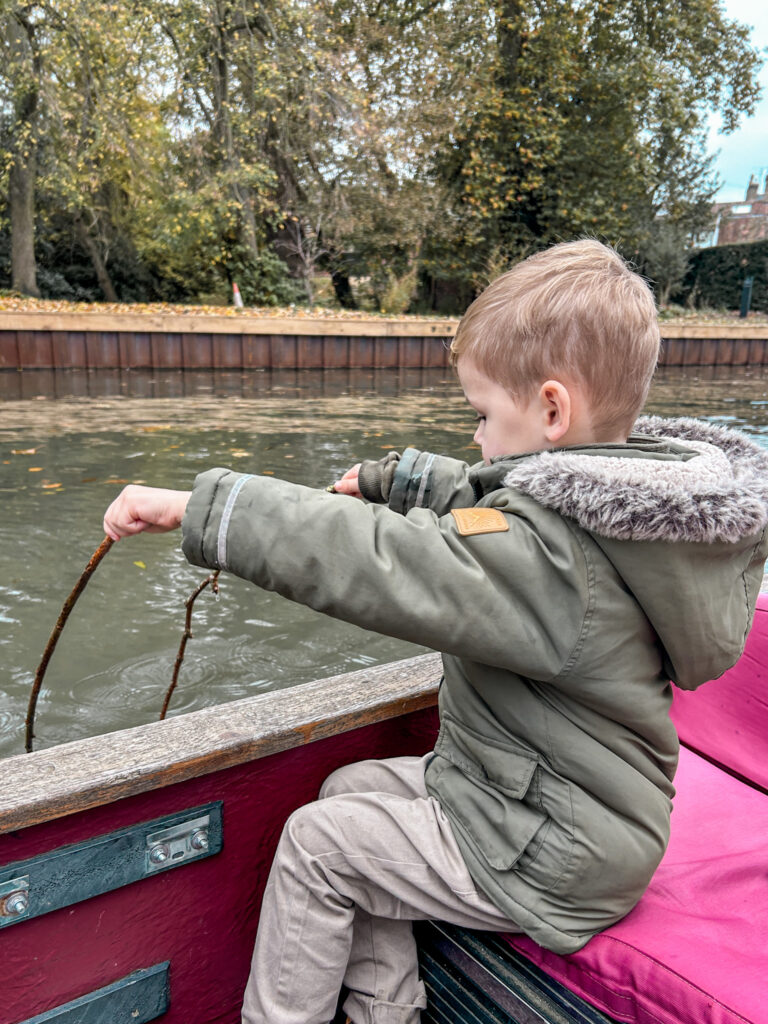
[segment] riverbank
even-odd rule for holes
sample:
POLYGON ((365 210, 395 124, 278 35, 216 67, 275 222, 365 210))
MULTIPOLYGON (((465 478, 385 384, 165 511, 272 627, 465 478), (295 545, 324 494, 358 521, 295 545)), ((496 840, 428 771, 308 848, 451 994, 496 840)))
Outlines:
MULTIPOLYGON (((233 306, 159 303, 94 303, 39 299, 11 293, 0 294, 0 317, 12 313, 73 314, 156 317, 176 316, 193 317, 225 317, 229 319, 347 321, 403 324, 443 323, 456 324, 457 318, 434 315, 409 314, 396 317, 364 310, 351 310, 321 306, 290 306, 284 307, 266 306, 237 308, 233 306)), ((670 305, 659 310, 659 319, 664 324, 678 324, 711 326, 768 325, 768 313, 753 311, 743 320, 737 310, 689 309, 670 305)))

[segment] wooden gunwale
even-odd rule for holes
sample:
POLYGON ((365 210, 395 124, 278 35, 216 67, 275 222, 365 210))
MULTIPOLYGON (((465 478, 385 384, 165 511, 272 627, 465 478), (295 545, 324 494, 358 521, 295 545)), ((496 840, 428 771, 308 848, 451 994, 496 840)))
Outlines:
POLYGON ((204 775, 435 705, 441 669, 439 655, 429 654, 262 694, 110 734, 82 739, 29 754, 13 756, 0 761, 0 835, 204 775))

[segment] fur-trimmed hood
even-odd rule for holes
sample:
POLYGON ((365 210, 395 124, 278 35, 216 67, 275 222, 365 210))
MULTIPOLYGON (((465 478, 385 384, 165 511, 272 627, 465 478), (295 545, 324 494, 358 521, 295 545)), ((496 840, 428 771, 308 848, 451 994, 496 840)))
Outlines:
POLYGON ((521 491, 542 504, 576 521, 581 527, 603 537, 620 540, 712 542, 719 541, 734 542, 759 533, 768 523, 768 452, 738 432, 690 418, 666 419, 655 416, 639 418, 626 446, 593 446, 587 449, 546 451, 517 461, 503 479, 505 485, 521 491))
POLYGON ((768 452, 736 431, 692 419, 640 418, 626 445, 597 445, 540 453, 496 464, 503 483, 583 527, 607 556, 648 617, 663 647, 667 671, 680 687, 693 688, 721 674, 738 659, 751 622, 768 551, 768 452))

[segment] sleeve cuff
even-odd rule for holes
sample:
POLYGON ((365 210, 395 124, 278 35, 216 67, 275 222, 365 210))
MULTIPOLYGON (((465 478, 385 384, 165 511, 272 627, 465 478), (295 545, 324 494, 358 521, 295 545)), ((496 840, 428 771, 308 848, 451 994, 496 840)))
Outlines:
MULTIPOLYGON (((222 517, 233 489, 222 486, 225 478, 233 477, 236 484, 248 478, 222 468, 216 468, 197 475, 182 523, 182 551, 191 564, 206 568, 226 568, 219 558, 222 517)), ((225 556, 226 533, 223 540, 225 556)))
POLYGON ((413 448, 407 448, 403 453, 395 471, 389 496, 389 508, 404 515, 413 508, 430 506, 432 471, 436 456, 432 453, 422 452, 413 448))

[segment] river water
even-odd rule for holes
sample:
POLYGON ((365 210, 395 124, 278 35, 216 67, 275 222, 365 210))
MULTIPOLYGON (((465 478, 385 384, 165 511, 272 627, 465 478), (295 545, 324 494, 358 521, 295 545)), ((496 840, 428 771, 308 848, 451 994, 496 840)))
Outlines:
MULTIPOLYGON (((168 372, 80 371, 0 372, 0 757, 22 752, 26 704, 37 664, 63 602, 101 538, 102 511, 127 481, 179 488, 190 488, 196 472, 218 465, 282 477, 312 486, 325 486, 356 461, 410 445, 477 461, 473 418, 452 375, 445 370, 395 371, 168 372)), ((206 574, 185 562, 176 535, 142 535, 114 546, 90 582, 69 621, 47 671, 36 717, 36 748, 155 720, 167 689, 184 624, 184 601, 206 574)), ((222 578, 219 598, 205 591, 195 603, 193 631, 169 714, 173 714, 419 653, 423 649, 335 621, 229 576, 222 578)), ((694 415, 743 429, 768 447, 768 370, 666 368, 655 379, 646 411, 669 415, 694 415)))

